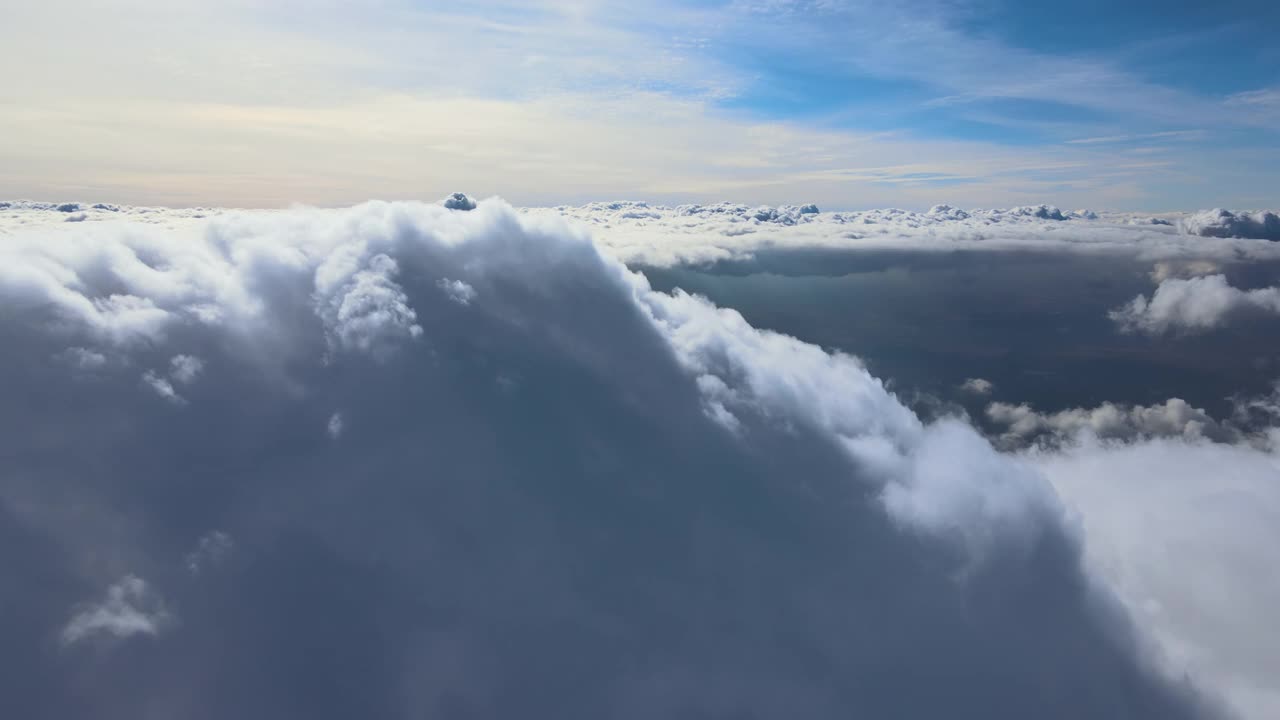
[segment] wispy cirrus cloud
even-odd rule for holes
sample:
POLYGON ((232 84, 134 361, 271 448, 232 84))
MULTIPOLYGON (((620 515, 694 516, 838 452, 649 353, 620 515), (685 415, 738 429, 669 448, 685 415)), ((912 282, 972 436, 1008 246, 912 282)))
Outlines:
POLYGON ((1163 140, 1187 140, 1202 139, 1206 134, 1201 130, 1175 130, 1141 134, 1101 136, 1078 138, 1065 141, 1069 144, 1109 144, 1126 143, 1138 141, 1163 140))
POLYGON ((812 200, 830 205, 1020 204, 1028 201, 1152 207, 1265 204, 1257 188, 1273 172, 1271 159, 1250 144, 1219 148, 1221 133, 1266 126, 1267 90, 1224 95, 1156 82, 1113 56, 1016 45, 1000 33, 996 17, 947 3, 915 2, 889 7, 869 2, 650 3, 642 14, 618 3, 599 1, 519 3, 495 0, 445 8, 395 0, 360 5, 236 2, 217 4, 189 0, 163 6, 136 0, 105 7, 81 0, 57 0, 14 10, 0 29, 0 59, 27 69, 10 79, 0 132, 15 140, 0 150, 0 193, 185 204, 342 203, 379 195, 436 197, 459 187, 529 203, 585 201, 607 195, 669 199, 812 200), (831 169, 913 165, 919 176, 886 181, 907 189, 930 177, 967 186, 941 198, 889 192, 878 178, 830 180, 831 169), (1151 143, 1177 140, 1182 148, 1160 166, 1121 166, 1110 156, 1048 149, 1121 143, 1123 138, 1158 153, 1151 143), (1066 169, 1011 183, 991 166, 1029 163, 1028 147, 1066 169), (1224 197, 1189 199, 1207 184, 1224 197), (493 171, 473 181, 478 161, 493 171))
POLYGON ((1266 88, 1257 90, 1235 93, 1227 98, 1226 103, 1233 106, 1268 108, 1280 107, 1280 88, 1266 88))

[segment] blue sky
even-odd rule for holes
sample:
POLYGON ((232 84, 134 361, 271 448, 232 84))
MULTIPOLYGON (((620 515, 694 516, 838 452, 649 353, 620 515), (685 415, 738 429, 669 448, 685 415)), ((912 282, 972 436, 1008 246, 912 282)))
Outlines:
POLYGON ((373 196, 410 197, 461 189, 532 204, 624 197, 669 201, 819 202, 836 207, 1016 204, 1026 202, 1153 210, 1274 205, 1280 165, 1280 5, 1259 0, 1202 3, 1086 1, 1068 5, 1006 0, 918 0, 900 3, 824 0, 747 0, 627 2, 482 0, 466 4, 395 0, 357 2, 124 0, 107 9, 86 0, 53 0, 17 10, 0 33, 0 62, 31 69, 16 80, 0 130, 16 141, 1 149, 0 191, 8 195, 89 195, 117 201, 192 204, 346 203, 373 196))

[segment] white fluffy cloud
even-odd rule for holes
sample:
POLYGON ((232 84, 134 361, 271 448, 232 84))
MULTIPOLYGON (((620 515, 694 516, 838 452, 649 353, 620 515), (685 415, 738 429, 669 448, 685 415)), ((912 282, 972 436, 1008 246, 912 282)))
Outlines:
POLYGON ((170 359, 170 376, 176 381, 183 384, 190 384, 198 377, 203 370, 203 362, 197 357, 180 353, 170 359))
POLYGON ((416 322, 416 313, 409 305, 404 291, 393 279, 398 272, 397 262, 383 253, 366 259, 353 257, 358 251, 354 248, 344 248, 328 258, 316 271, 317 314, 325 320, 331 341, 336 347, 363 351, 386 352, 397 340, 418 338, 423 330, 416 322))
POLYGON ((1049 413, 1038 412, 1027 404, 991 403, 985 412, 991 421, 1006 429, 1000 438, 1006 446, 1019 447, 1037 439, 1052 445, 1072 441, 1084 433, 1097 438, 1128 441, 1158 437, 1181 437, 1189 440, 1206 439, 1222 441, 1236 441, 1244 438, 1244 433, 1228 423, 1220 423, 1201 409, 1193 407, 1180 398, 1172 398, 1161 404, 1149 406, 1124 406, 1107 402, 1095 408, 1075 408, 1049 413))
POLYGON ((1097 573, 1108 579, 1135 616, 1149 629, 1170 671, 1207 679, 1246 718, 1272 718, 1280 707, 1280 649, 1267 632, 1280 598, 1280 576, 1275 569, 1274 549, 1280 545, 1280 456, 1266 450, 1166 436, 1127 444, 1088 442, 1058 452, 1032 453, 1031 462, 1045 473, 1066 503, 1077 511, 1084 529, 1086 557, 1097 573))
POLYGON ((698 378, 710 414, 736 428, 743 412, 759 413, 771 421, 831 434, 873 484, 889 514, 906 526, 961 539, 977 554, 985 551, 989 542, 1023 543, 1043 527, 1057 527, 1056 503, 1039 477, 1020 464, 1000 457, 971 427, 950 421, 927 427, 853 357, 831 353, 793 338, 751 328, 736 311, 714 307, 705 301, 679 292, 672 296, 652 293, 642 296, 685 364, 698 378))
POLYGON ((1122 600, 1147 629, 1159 662, 1171 673, 1212 679, 1211 685, 1245 718, 1267 718, 1280 709, 1280 653, 1274 644, 1259 639, 1256 628, 1266 626, 1280 595, 1280 575, 1265 569, 1273 564, 1272 550, 1280 541, 1280 437, 1274 423, 1279 418, 1274 395, 1239 401, 1235 418, 1219 420, 1177 398, 1150 407, 1109 404, 1042 414, 1027 405, 990 404, 987 416, 1005 431, 998 439, 1045 475, 1082 524, 1087 559, 1094 572, 1115 587, 1122 600))
POLYGON ((1110 313, 1110 317, 1122 330, 1156 335, 1172 331, 1184 333, 1204 332, 1222 326, 1235 313, 1251 310, 1274 314, 1280 312, 1280 288, 1274 287, 1244 290, 1231 286, 1223 274, 1186 278, 1170 278, 1162 280, 1150 298, 1141 295, 1110 313))
POLYGON ((451 300, 461 305, 468 305, 476 296, 476 292, 472 286, 464 281, 458 280, 441 279, 438 285, 446 294, 451 300))
POLYGON ((1280 215, 1270 211, 1246 212, 1234 212, 1220 208, 1195 213, 1181 220, 1181 224, 1185 231, 1199 236, 1221 238, 1249 238, 1269 240, 1280 240, 1280 215))

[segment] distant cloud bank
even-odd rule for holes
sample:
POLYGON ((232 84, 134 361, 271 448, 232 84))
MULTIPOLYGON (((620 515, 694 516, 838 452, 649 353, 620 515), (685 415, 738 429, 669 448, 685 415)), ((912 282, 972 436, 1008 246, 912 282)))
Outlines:
POLYGON ((1194 213, 1181 220, 1181 224, 1186 232, 1205 237, 1262 239, 1280 241, 1280 216, 1271 211, 1247 212, 1234 212, 1222 209, 1214 209, 1194 213))

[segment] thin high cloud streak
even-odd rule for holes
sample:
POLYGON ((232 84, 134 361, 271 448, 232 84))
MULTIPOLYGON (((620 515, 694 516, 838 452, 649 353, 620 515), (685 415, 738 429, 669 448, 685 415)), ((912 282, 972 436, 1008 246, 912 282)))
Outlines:
POLYGON ((1045 478, 1026 461, 1000 454, 963 422, 922 423, 853 358, 750 327, 738 314, 684 294, 658 294, 562 219, 517 213, 496 201, 465 212, 427 205, 374 203, 339 212, 236 213, 180 224, 78 223, 22 228, 5 239, 0 274, 7 353, 0 354, 0 430, 10 440, 0 498, 7 572, 0 691, 22 717, 353 717, 834 717, 856 711, 900 716, 1215 717, 1187 680, 1168 681, 1109 592, 1082 568, 1081 538, 1045 478), (106 643, 48 644, 89 607, 107 607, 116 628, 138 628, 143 586, 176 621, 106 643), (177 382, 191 364, 177 357, 201 359, 177 406, 137 383, 142 368, 177 382), (72 348, 103 363, 49 362, 72 348), (458 281, 473 289, 465 305, 450 294, 458 281))
MULTIPOLYGON (((822 48, 829 79, 853 83, 870 77, 897 81, 900 90, 924 95, 926 108, 951 110, 946 116, 959 121, 1033 132, 1038 140, 1092 127, 1087 138, 1132 139, 1170 139, 1188 132, 1186 125, 1220 128, 1246 124, 1274 129, 1274 122, 1258 111, 1247 99, 1266 96, 1267 88, 1236 94, 1224 94, 1211 87, 1192 90, 1184 83, 1162 83, 1124 64, 1118 55, 1094 51, 1054 52, 1037 49, 1035 39, 1022 32, 1007 33, 1002 15, 969 5, 930 1, 889 4, 857 1, 834 3, 777 3, 756 5, 771 20, 766 31, 751 32, 744 23, 735 27, 757 50, 795 62, 812 61, 815 48, 822 48), (1002 109, 1000 102, 1040 103, 1053 110, 1023 114, 1002 109), (1054 110, 1074 120, 1055 120, 1054 110), (791 12, 802 4, 806 12, 791 12)), ((883 112, 885 106, 867 103, 883 112)))

